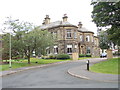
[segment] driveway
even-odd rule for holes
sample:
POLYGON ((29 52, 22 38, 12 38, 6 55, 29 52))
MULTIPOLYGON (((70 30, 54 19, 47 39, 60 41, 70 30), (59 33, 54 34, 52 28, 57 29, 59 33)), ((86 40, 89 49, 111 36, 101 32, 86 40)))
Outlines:
POLYGON ((116 82, 101 82, 92 80, 88 80, 75 77, 72 76, 67 73, 68 69, 78 66, 81 66, 86 64, 86 61, 83 60, 82 62, 81 60, 79 61, 71 62, 59 64, 53 65, 48 66, 40 68, 32 69, 20 72, 2 77, 2 83, 3 88, 118 88, 118 83, 116 82))

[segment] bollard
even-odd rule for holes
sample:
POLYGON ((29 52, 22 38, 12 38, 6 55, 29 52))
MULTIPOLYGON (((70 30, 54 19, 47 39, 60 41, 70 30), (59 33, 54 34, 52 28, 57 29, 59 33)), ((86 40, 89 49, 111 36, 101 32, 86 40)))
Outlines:
POLYGON ((89 72, 89 60, 86 61, 87 65, 87 69, 89 72))

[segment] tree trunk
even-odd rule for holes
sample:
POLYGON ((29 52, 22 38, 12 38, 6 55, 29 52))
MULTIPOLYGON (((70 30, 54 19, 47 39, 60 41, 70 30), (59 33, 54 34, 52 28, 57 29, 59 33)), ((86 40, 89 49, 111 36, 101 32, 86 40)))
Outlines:
POLYGON ((30 64, 30 47, 28 45, 28 64, 30 64))
POLYGON ((30 64, 30 55, 28 55, 28 64, 30 64))

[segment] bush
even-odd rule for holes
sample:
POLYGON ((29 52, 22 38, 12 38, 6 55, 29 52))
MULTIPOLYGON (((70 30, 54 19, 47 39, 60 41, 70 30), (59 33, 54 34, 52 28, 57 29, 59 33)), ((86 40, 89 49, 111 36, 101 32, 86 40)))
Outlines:
POLYGON ((56 59, 70 59, 70 56, 67 54, 58 54, 56 57, 56 59))
POLYGON ((49 59, 49 56, 43 56, 40 58, 45 59, 49 59))
POLYGON ((12 57, 12 59, 20 59, 20 58, 17 54, 17 56, 12 57))
POLYGON ((20 61, 20 59, 16 59, 13 61, 20 61))
POLYGON ((90 54, 86 54, 86 57, 91 57, 91 55, 90 54))
POLYGON ((83 54, 80 54, 79 57, 85 57, 87 55, 83 54))
POLYGON ((49 59, 56 59, 56 56, 55 55, 51 55, 50 54, 49 59))

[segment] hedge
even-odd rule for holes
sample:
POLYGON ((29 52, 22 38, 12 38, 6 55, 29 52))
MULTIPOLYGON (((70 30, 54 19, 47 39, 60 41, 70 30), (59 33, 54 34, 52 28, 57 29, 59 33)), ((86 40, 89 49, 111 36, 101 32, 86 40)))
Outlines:
POLYGON ((86 54, 86 57, 91 57, 91 55, 90 54, 86 54))
POLYGON ((89 54, 80 54, 79 57, 91 57, 91 55, 89 54))
POLYGON ((56 59, 56 56, 55 55, 51 55, 50 54, 49 59, 56 59))
POLYGON ((87 55, 83 54, 80 54, 79 57, 85 57, 87 55))
POLYGON ((58 54, 57 56, 56 54, 56 59, 70 59, 70 56, 67 54, 58 54))

